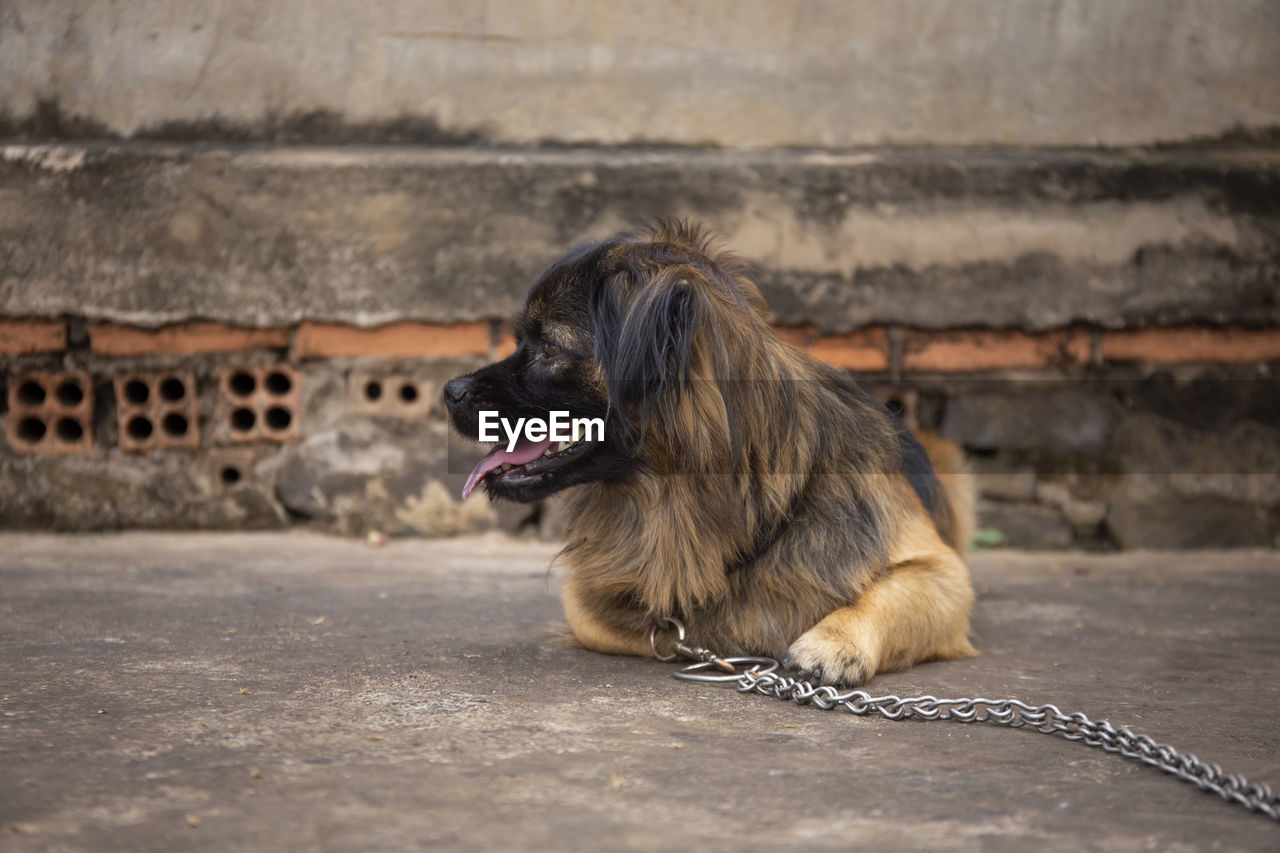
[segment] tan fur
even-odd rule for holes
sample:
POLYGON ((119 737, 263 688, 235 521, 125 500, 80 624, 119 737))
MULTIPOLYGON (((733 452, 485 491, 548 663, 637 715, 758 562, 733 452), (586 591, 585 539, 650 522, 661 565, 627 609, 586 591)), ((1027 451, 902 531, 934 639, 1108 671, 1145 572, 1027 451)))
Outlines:
POLYGON ((918 517, 901 533, 893 551, 892 564, 887 575, 862 592, 855 604, 835 610, 797 640, 789 650, 793 663, 802 670, 820 672, 825 678, 860 684, 876 673, 902 670, 922 661, 964 658, 978 654, 968 640, 969 616, 974 597, 967 568, 958 554, 939 539, 933 527, 918 517))
MULTIPOLYGON (((859 684, 877 672, 900 669, 921 661, 974 655, 967 637, 973 595, 963 558, 947 543, 902 474, 891 472, 892 421, 873 404, 836 391, 837 378, 779 339, 765 323, 758 291, 736 263, 682 232, 659 232, 651 240, 676 242, 732 274, 750 309, 733 304, 696 264, 653 274, 708 294, 709 311, 692 349, 691 379, 675 410, 645 445, 645 470, 624 484, 590 483, 568 493, 566 617, 580 644, 605 653, 650 654, 647 635, 655 617, 676 615, 686 623, 691 640, 723 654, 790 654, 788 663, 832 681, 859 684), (725 571, 778 519, 797 505, 811 517, 832 519, 832 530, 813 523, 787 532, 742 574, 725 571), (839 556, 838 534, 845 492, 866 502, 861 515, 849 515, 849 525, 866 524, 864 549, 839 556), (830 428, 832 418, 856 418, 860 443, 833 457, 830 444, 848 440, 830 428), (814 466, 858 454, 873 459, 865 472, 818 473, 814 466), (722 395, 715 380, 729 370, 741 381, 722 395), (773 398, 779 387, 795 392, 792 401, 773 398), (731 446, 731 422, 737 426, 737 446, 731 446)), ((973 531, 972 489, 959 448, 931 436, 921 440, 936 464, 944 497, 951 505, 948 538, 966 544, 973 531)))
POLYGON ((578 581, 571 575, 562 592, 562 600, 565 616, 573 639, 586 648, 609 654, 647 655, 651 651, 646 637, 633 632, 627 633, 617 630, 600 620, 593 609, 584 604, 578 581))
POLYGON ((740 262, 687 224, 666 223, 649 232, 628 234, 573 250, 540 276, 513 325, 524 337, 516 355, 475 373, 489 390, 523 377, 526 369, 559 396, 610 412, 611 438, 581 464, 602 466, 563 487, 566 528, 564 610, 578 643, 605 653, 647 655, 651 627, 663 616, 682 620, 689 640, 725 655, 766 654, 828 681, 859 684, 877 672, 975 653, 967 638, 973 594, 961 552, 973 531, 973 494, 959 448, 926 435, 918 441, 846 373, 815 362, 770 329, 764 299, 740 262), (578 356, 531 368, 523 352, 575 348, 578 356))

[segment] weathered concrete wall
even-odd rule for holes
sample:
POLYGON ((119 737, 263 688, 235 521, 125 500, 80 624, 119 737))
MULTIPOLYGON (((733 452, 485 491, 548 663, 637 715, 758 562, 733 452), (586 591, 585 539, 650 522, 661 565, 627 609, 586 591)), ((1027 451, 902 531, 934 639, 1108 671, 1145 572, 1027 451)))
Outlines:
POLYGON ((812 0, 609 3, 572 2, 174 3, 10 0, 0 14, 0 528, 271 527, 304 524, 340 532, 445 534, 494 526, 556 533, 555 506, 525 508, 454 500, 476 448, 452 445, 433 401, 444 378, 512 349, 505 321, 539 268, 573 244, 669 215, 702 221, 753 265, 782 334, 818 359, 855 372, 906 417, 965 445, 982 475, 984 541, 1039 547, 1269 545, 1280 528, 1280 105, 1280 4, 1258 0, 1203 3, 1156 0, 812 0), (290 392, 236 397, 232 384, 288 375, 290 392), (167 381, 183 394, 156 400, 167 381))
POLYGON ((972 450, 981 478, 983 524, 1002 542, 1033 547, 1271 545, 1280 529, 1280 385, 1280 158, 1269 148, 1075 153, 890 150, 852 154, 299 147, 258 148, 131 144, 0 145, 0 385, 7 437, 0 449, 0 526, 21 528, 278 527, 301 523, 339 532, 440 535, 495 526, 556 531, 554 510, 455 499, 477 450, 451 444, 435 401, 441 381, 510 349, 504 325, 536 271, 577 240, 611 233, 659 215, 697 217, 753 263, 785 336, 819 359, 856 371, 913 423, 938 430, 972 450), (236 431, 226 376, 270 368, 291 370, 302 392, 278 435, 236 431), (129 435, 127 384, 189 375, 188 431, 166 435, 159 410, 150 413, 150 434, 129 435), (84 376, 93 393, 88 408, 56 410, 22 400, 27 377, 62 371, 84 376), (409 379, 412 400, 395 396, 409 379))
POLYGON ((906 144, 1120 145, 1189 139, 1280 127, 1280 6, 1270 0, 1062 0, 785 0, 595 3, 581 0, 343 3, 235 0, 216 4, 13 0, 0 7, 0 110, 12 133, 268 139, 467 138, 523 143, 548 140, 615 144, 639 141, 747 147, 906 144))
POLYGON ((450 322, 507 318, 518 306, 533 275, 575 242, 635 226, 657 216, 688 216, 705 223, 754 264, 777 320, 837 332, 878 324, 1046 329, 1085 323, 1105 327, 1203 322, 1273 325, 1280 321, 1280 159, 1273 151, 1072 154, 891 152, 850 154, 568 151, 516 152, 458 149, 303 149, 258 150, 10 145, 0 148, 0 301, 7 316, 81 316, 150 326, 203 318, 261 327, 324 319, 364 325, 411 319, 450 322))

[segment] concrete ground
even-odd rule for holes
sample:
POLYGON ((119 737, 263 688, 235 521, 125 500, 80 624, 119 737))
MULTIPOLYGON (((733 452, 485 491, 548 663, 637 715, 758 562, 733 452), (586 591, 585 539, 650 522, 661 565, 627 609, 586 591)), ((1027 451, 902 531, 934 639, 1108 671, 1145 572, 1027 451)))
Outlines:
MULTIPOLYGON (((1124 850, 1276 849, 1280 826, 1137 763, 1040 734, 981 725, 860 718, 673 680, 670 665, 568 649, 555 638, 558 579, 547 571, 554 548, 498 538, 395 542, 383 549, 308 534, 131 534, 115 536, 0 535, 0 846, 7 850, 348 849, 841 849, 873 844, 891 849, 1124 850)), ((973 558, 978 598, 973 634, 983 656, 876 678, 875 690, 905 694, 1012 696, 1105 717, 1255 779, 1280 784, 1280 553, 1203 553, 1109 555, 988 553, 973 558)))

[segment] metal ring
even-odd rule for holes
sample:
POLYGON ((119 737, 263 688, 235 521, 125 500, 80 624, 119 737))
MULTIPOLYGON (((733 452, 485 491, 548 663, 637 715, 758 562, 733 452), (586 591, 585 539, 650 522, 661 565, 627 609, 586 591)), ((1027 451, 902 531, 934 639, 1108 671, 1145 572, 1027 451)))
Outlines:
MULTIPOLYGON (((743 672, 730 675, 712 675, 702 674, 702 670, 715 665, 714 660, 687 665, 672 673, 675 678, 688 681, 712 683, 727 683, 736 682, 742 678, 743 672)), ((734 665, 743 664, 757 664, 753 670, 757 676, 771 674, 779 668, 779 662, 773 658, 749 656, 723 658, 719 659, 734 665), (767 668, 760 669, 760 665, 767 668)))
POLYGON ((683 642, 685 638, 685 629, 683 624, 677 619, 670 617, 664 617, 656 619, 649 635, 649 643, 654 656, 658 660, 664 662, 670 662, 677 659, 677 654, 673 653, 665 656, 659 653, 656 646, 656 635, 659 630, 665 630, 674 628, 677 632, 677 642, 683 642))

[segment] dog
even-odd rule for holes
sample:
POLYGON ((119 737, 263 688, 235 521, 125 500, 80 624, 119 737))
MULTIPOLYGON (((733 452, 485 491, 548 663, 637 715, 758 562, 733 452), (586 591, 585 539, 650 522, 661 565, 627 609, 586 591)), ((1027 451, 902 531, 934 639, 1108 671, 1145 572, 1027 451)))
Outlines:
POLYGON ((510 450, 499 444, 473 471, 463 496, 482 483, 490 497, 526 502, 562 493, 565 527, 563 607, 570 632, 579 645, 604 653, 650 655, 653 626, 672 616, 686 625, 689 639, 722 655, 767 655, 803 677, 841 686, 859 686, 877 673, 976 654, 968 638, 973 592, 963 553, 973 529, 973 493, 959 447, 915 435, 847 374, 815 361, 778 337, 768 324, 766 304, 742 261, 717 246, 697 225, 669 221, 574 248, 537 276, 513 325, 517 347, 509 357, 446 383, 442 394, 454 430, 476 440, 482 411, 541 419, 558 410, 605 421, 603 440, 524 440, 510 450))

